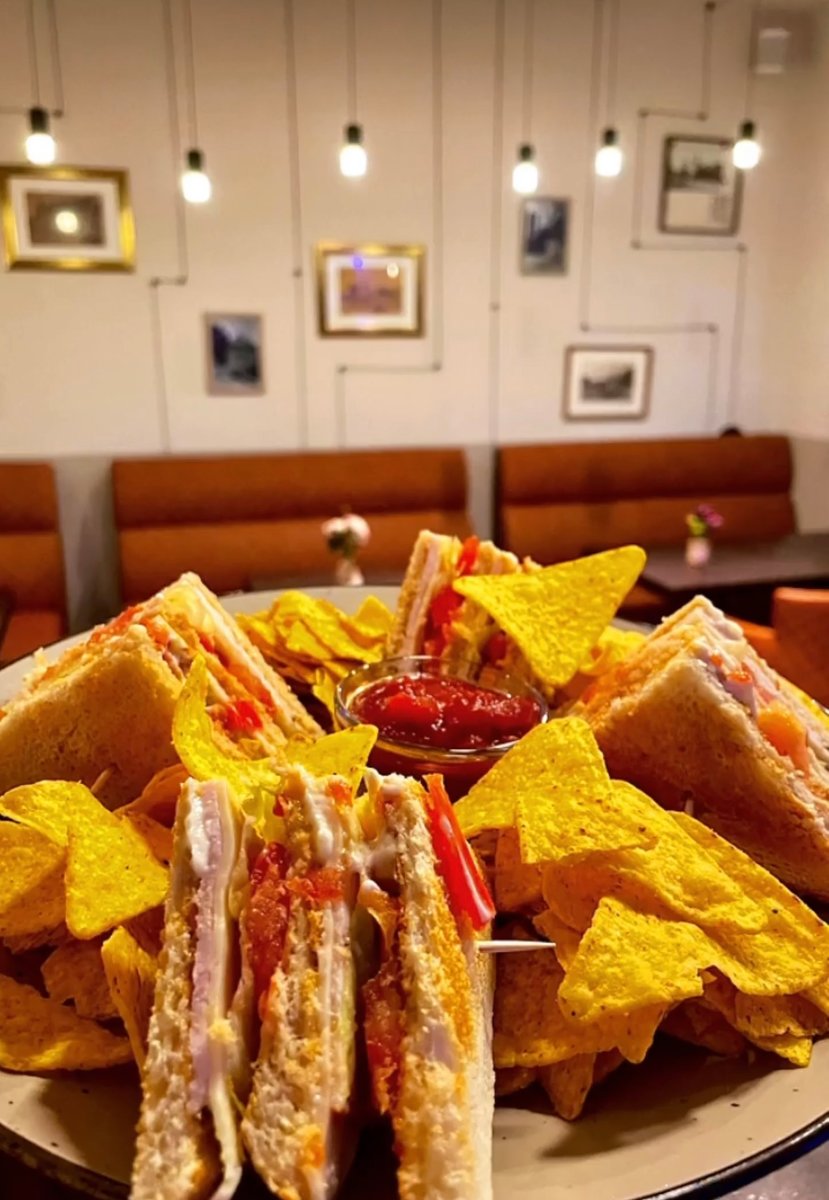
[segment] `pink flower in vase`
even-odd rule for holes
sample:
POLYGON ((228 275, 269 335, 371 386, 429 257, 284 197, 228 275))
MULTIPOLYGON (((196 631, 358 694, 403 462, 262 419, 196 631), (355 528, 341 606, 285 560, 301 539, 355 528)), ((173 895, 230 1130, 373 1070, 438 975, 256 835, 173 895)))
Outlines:
POLYGON ((370 528, 365 519, 354 513, 346 512, 339 517, 332 518, 323 523, 321 531, 329 549, 336 557, 335 578, 337 583, 347 586, 361 586, 364 582, 364 577, 356 561, 359 550, 370 541, 370 528))

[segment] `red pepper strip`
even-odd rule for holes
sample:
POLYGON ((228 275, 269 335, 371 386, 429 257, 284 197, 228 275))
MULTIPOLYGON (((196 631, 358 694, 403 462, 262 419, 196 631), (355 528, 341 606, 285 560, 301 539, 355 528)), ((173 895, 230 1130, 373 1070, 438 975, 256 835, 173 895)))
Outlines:
POLYGON ((427 809, 431 836, 439 870, 445 883, 451 908, 456 919, 466 915, 475 930, 480 930, 490 922, 495 914, 495 907, 472 851, 462 833, 444 785, 442 775, 426 775, 425 780, 428 789, 429 801, 427 809))

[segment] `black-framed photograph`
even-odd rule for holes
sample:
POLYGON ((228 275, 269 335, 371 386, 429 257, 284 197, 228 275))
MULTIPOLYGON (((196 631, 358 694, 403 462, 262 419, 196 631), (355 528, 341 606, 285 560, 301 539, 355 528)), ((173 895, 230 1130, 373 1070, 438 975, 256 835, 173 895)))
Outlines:
POLYGON ((714 236, 727 236, 736 234, 739 228, 742 194, 742 173, 734 166, 731 155, 733 141, 724 138, 681 136, 670 136, 665 139, 663 149, 662 187, 659 210, 659 228, 663 233, 714 236))
POLYGON ((128 177, 126 171, 69 167, 43 168, 13 165, 0 167, 0 214, 2 218, 5 264, 11 270, 84 271, 132 271, 135 264, 135 231, 129 196, 128 177))
POLYGON ((207 390, 209 395, 263 395, 265 390, 262 355, 263 349, 263 317, 257 314, 210 314, 205 315, 205 339, 207 390))
POLYGON ((569 346, 565 353, 563 417, 569 421, 620 420, 641 420, 647 417, 650 407, 653 366, 653 349, 647 346, 618 345, 614 346, 569 346))
POLYGON ((570 199, 532 196, 523 200, 521 212, 520 270, 523 275, 557 275, 566 274, 568 267, 568 251, 570 208, 570 199))

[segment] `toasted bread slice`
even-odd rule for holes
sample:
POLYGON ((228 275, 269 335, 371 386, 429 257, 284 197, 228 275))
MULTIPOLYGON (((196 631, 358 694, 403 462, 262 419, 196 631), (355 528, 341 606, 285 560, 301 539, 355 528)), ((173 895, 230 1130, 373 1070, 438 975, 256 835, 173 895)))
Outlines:
POLYGON ((249 1068, 252 994, 248 977, 238 978, 238 915, 247 895, 247 855, 238 816, 224 784, 187 782, 177 812, 171 888, 165 910, 165 929, 148 1040, 148 1052, 142 1075, 142 1100, 132 1181, 131 1200, 230 1200, 242 1176, 236 1105, 245 1099, 249 1068))
POLYGON ((701 597, 668 619, 630 659, 601 680, 591 698, 578 711, 589 720, 612 775, 631 782, 668 808, 685 808, 745 851, 795 890, 829 900, 829 730, 785 681, 781 679, 748 646, 739 627, 701 597), (764 733, 764 715, 773 709, 801 740, 795 760, 764 733))
POLYGON ((398 1088, 391 1115, 399 1161, 398 1181, 401 1200, 488 1200, 492 1193, 491 1173, 494 1078, 491 1047, 493 974, 489 956, 478 953, 472 929, 460 933, 439 874, 425 814, 423 789, 416 782, 392 776, 380 783, 378 798, 386 814, 387 828, 397 846, 395 872, 400 897, 397 935, 398 977, 404 1005, 398 1088))

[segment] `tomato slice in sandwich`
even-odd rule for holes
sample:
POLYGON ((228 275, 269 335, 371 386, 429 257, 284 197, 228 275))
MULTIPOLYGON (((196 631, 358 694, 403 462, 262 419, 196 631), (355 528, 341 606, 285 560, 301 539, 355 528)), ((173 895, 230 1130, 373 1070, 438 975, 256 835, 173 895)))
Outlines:
POLYGON ((451 908, 456 919, 466 916, 475 930, 480 930, 490 922, 495 915, 495 906, 474 855, 461 830, 441 775, 426 775, 425 780, 427 785, 429 800, 427 812, 430 831, 439 871, 445 883, 451 908))

